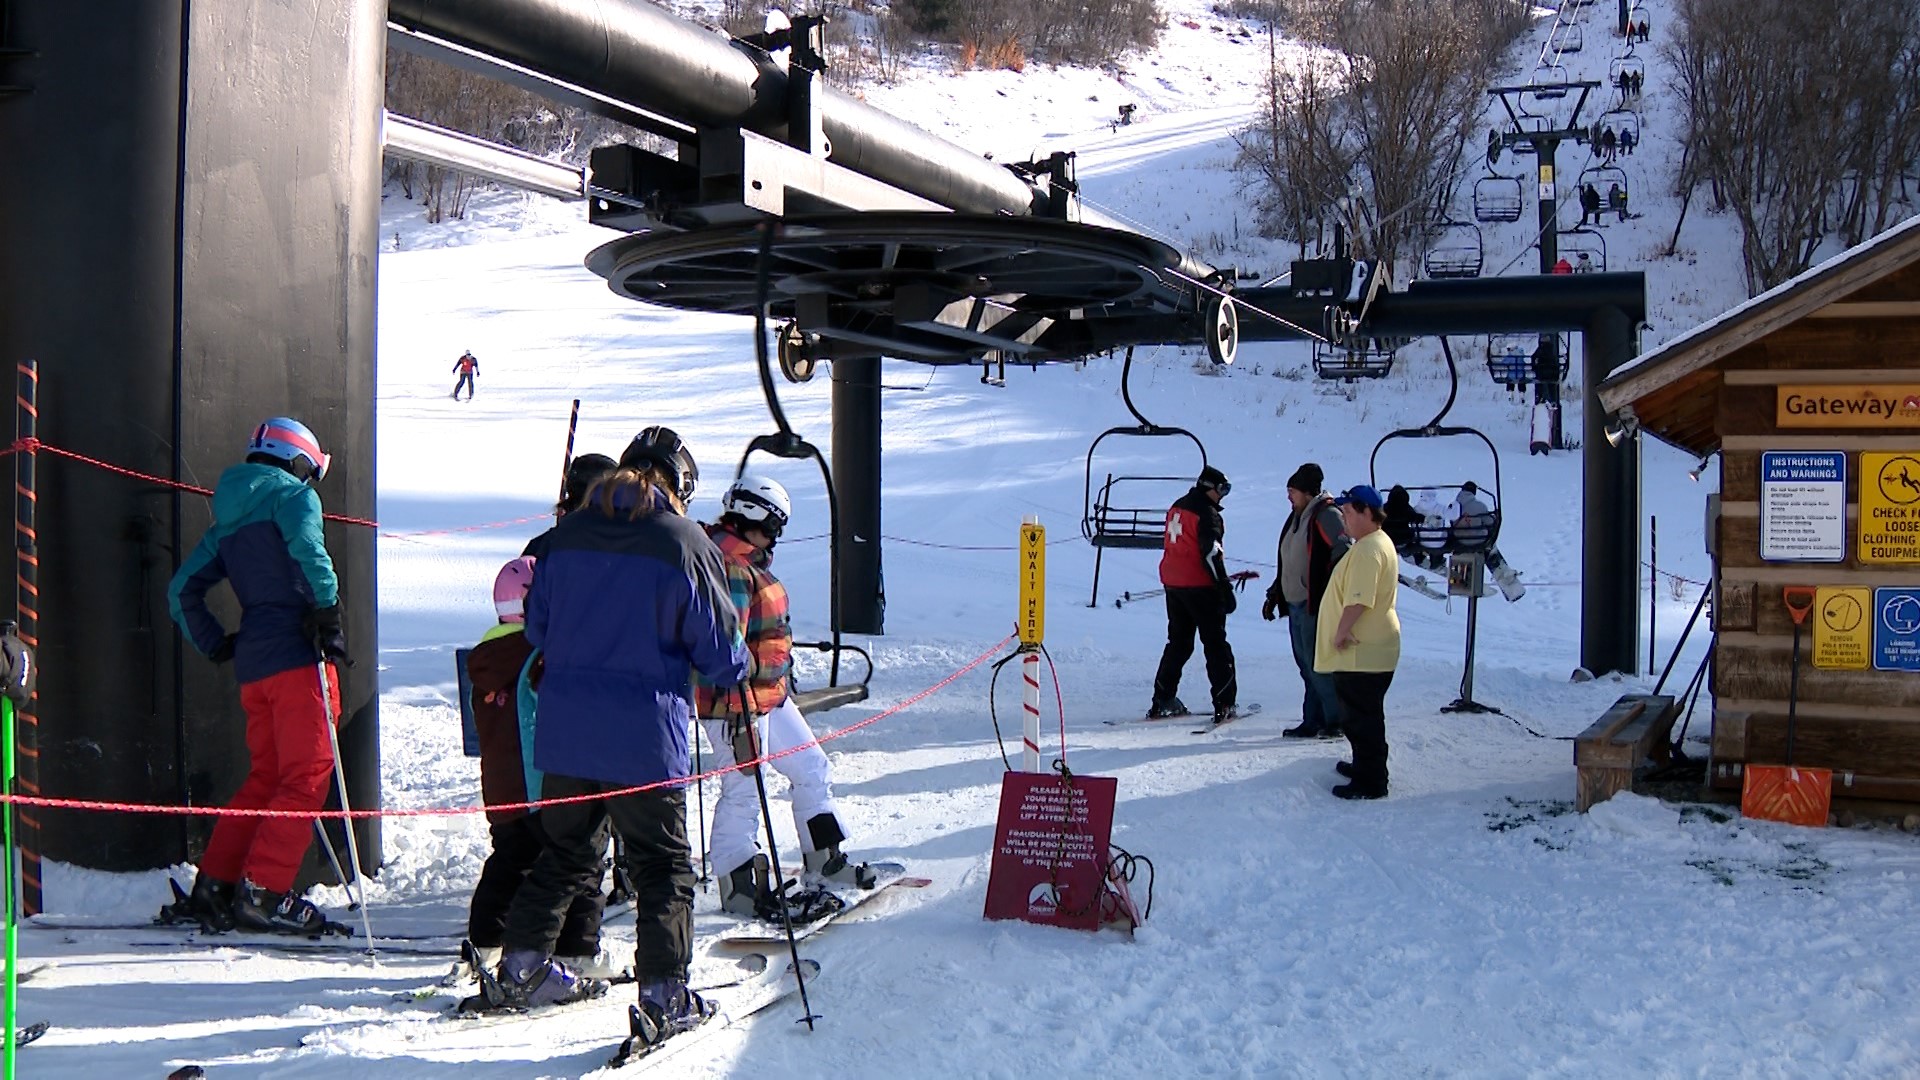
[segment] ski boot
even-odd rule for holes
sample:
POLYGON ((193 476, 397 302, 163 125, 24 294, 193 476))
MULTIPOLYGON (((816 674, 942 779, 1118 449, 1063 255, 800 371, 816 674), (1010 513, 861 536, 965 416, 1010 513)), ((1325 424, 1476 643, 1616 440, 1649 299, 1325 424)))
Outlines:
POLYGON ((835 885, 856 887, 862 890, 872 890, 877 884, 877 873, 866 863, 853 863, 836 844, 822 850, 811 850, 803 853, 803 883, 811 887, 830 888, 835 885))
POLYGON ((583 978, 613 981, 631 978, 630 968, 619 963, 606 948, 597 948, 592 953, 572 954, 557 954, 554 959, 583 978))
POLYGON ((1522 598, 1526 592, 1524 584, 1519 580, 1519 573, 1509 564, 1503 562, 1501 566, 1495 569, 1493 574, 1501 593, 1508 602, 1514 602, 1522 598))
POLYGON ((343 929, 326 919, 313 903, 291 893, 273 893, 243 878, 236 890, 230 909, 235 927, 245 931, 280 933, 318 937, 343 929))
POLYGON ((784 911, 781 894, 774 890, 771 883, 769 861, 765 853, 757 853, 750 861, 719 878, 721 906, 724 911, 778 925, 788 921, 797 925, 813 922, 839 911, 845 905, 825 888, 809 888, 792 891, 785 896, 784 911))
POLYGON ((602 980, 583 977, 563 964, 537 950, 523 949, 504 952, 495 976, 481 980, 486 1007, 497 1009, 523 1010, 542 1006, 566 1004, 601 996, 606 993, 607 983, 602 980))
POLYGON ((202 872, 197 874, 190 894, 183 892, 175 881, 169 881, 175 898, 173 903, 163 906, 155 921, 161 924, 198 923, 205 932, 218 933, 234 930, 235 923, 232 910, 236 888, 234 883, 222 881, 202 872))
POLYGON ((1157 701, 1153 702, 1146 714, 1148 719, 1162 719, 1178 717, 1189 715, 1189 709, 1176 697, 1171 697, 1163 701, 1157 701))
POLYGON ((647 1054, 671 1037, 697 1027, 716 1014, 717 1007, 689 988, 684 979, 648 979, 641 984, 639 1004, 629 1007, 630 1035, 622 1044, 614 1062, 622 1062, 647 1054))

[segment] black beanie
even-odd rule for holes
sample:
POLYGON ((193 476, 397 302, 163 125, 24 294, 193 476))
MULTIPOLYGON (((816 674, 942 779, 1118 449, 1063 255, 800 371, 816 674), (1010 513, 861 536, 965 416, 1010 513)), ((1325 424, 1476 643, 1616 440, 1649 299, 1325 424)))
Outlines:
POLYGON ((1324 480, 1323 470, 1315 463, 1309 462, 1300 466, 1288 480, 1287 487, 1310 495, 1319 493, 1323 490, 1324 480))

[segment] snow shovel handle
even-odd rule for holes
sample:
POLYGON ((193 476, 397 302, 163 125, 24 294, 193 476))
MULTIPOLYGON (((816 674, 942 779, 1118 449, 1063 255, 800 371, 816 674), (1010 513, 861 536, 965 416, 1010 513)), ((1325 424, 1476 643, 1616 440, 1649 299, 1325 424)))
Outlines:
POLYGON ((1797 689, 1801 658, 1801 639, 1802 627, 1814 604, 1816 589, 1806 586, 1785 586, 1783 590, 1783 600, 1793 621, 1789 687, 1789 707, 1786 730, 1785 764, 1790 767, 1794 764, 1794 747, 1797 712, 1797 689))

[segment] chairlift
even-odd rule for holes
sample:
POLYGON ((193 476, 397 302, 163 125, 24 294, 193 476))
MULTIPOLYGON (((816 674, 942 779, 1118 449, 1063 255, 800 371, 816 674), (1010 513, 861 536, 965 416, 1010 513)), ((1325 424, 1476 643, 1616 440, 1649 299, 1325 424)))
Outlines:
POLYGON ((1609 84, 1618 87, 1622 74, 1629 74, 1640 77, 1645 75, 1645 65, 1643 60, 1633 54, 1631 48, 1626 53, 1614 58, 1609 66, 1609 84))
POLYGON ((1604 113, 1595 121, 1594 130, 1596 136, 1611 129, 1617 140, 1624 141, 1626 134, 1631 132, 1633 142, 1640 143, 1642 134, 1641 121, 1636 111, 1625 109, 1616 109, 1604 113))
POLYGON ((1576 24, 1564 24, 1551 36, 1548 48, 1553 54, 1558 55, 1581 52, 1584 46, 1584 32, 1582 27, 1576 24))
POLYGON ((1566 66, 1555 64, 1542 64, 1535 69, 1528 85, 1542 88, 1527 91, 1535 101, 1541 101, 1565 97, 1569 80, 1568 72, 1566 66))
POLYGON ((1575 273, 1607 271, 1606 246, 1603 235, 1594 229, 1583 227, 1558 231, 1558 249, 1560 258, 1567 260, 1573 267, 1575 273), (1587 270, 1587 264, 1591 264, 1591 270, 1587 270))
POLYGON ((1451 220, 1444 220, 1438 224, 1432 241, 1424 257, 1424 267, 1427 277, 1435 279, 1453 279, 1476 278, 1481 274, 1483 263, 1482 235, 1478 227, 1469 223, 1451 220))
MULTIPOLYGON (((1552 130, 1553 122, 1551 118, 1522 111, 1516 118, 1516 124, 1509 129, 1511 134, 1540 134, 1552 130)), ((1517 156, 1532 156, 1537 152, 1531 140, 1521 140, 1512 147, 1512 152, 1517 156)))
MULTIPOLYGON (((1494 334, 1487 338, 1487 369, 1494 382, 1503 386, 1511 393, 1526 390, 1539 382, 1535 359, 1541 343, 1541 334, 1494 334)), ((1555 382, 1564 382, 1570 370, 1569 334, 1557 334, 1557 371, 1552 374, 1555 382)))
POLYGON ((1591 184, 1601 199, 1600 221, 1604 222, 1608 214, 1617 214, 1630 205, 1631 191, 1627 175, 1623 169, 1610 165, 1593 165, 1583 170, 1579 175, 1577 186, 1580 190, 1591 184))
POLYGON ((1101 565, 1105 549, 1161 550, 1164 546, 1168 509, 1207 465, 1206 450, 1196 435, 1182 428, 1156 425, 1146 419, 1132 403, 1129 386, 1133 349, 1130 345, 1124 359, 1121 386, 1123 402, 1139 424, 1110 428, 1097 436, 1087 450, 1081 533, 1097 551, 1090 606, 1096 606, 1101 565), (1199 455, 1199 466, 1184 475, 1118 475, 1108 470, 1096 490, 1095 460, 1101 443, 1111 437, 1134 438, 1183 438, 1190 441, 1199 455))
POLYGON ((1498 174, 1491 174, 1476 181, 1473 192, 1475 220, 1487 223, 1519 221, 1524 207, 1524 186, 1520 177, 1498 174))
POLYGON ((1396 351, 1391 343, 1378 339, 1364 338, 1338 344, 1316 340, 1312 344, 1312 364, 1315 375, 1321 379, 1351 384, 1360 379, 1379 379, 1391 373, 1396 351))

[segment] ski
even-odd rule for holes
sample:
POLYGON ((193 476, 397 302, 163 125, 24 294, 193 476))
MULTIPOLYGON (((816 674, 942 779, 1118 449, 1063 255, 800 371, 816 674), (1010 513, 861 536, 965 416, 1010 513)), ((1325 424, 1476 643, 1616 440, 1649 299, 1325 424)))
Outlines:
POLYGON ((129 948, 162 948, 231 949, 289 954, 364 953, 368 951, 440 957, 456 955, 458 935, 432 933, 383 935, 370 941, 360 937, 337 935, 313 937, 275 933, 250 933, 242 931, 210 932, 196 924, 111 922, 86 918, 36 915, 23 924, 32 929, 68 934, 70 941, 79 941, 70 935, 86 933, 152 935, 119 942, 129 948))
POLYGON ((1195 735, 1204 735, 1220 729, 1237 720, 1257 714, 1261 711, 1261 704, 1237 705, 1226 718, 1215 721, 1210 719, 1205 725, 1191 732, 1195 735))
MULTIPOLYGON (((751 967, 756 971, 730 987, 715 987, 716 999, 707 1002, 711 1011, 699 1025, 651 1045, 637 1046, 634 1037, 626 1038, 606 1065, 615 1069, 638 1063, 657 1065, 670 1056, 687 1051, 707 1037, 737 1024, 794 994, 799 986, 792 963, 776 966, 762 953, 742 959, 742 967, 751 967)), ((819 978, 821 967, 817 961, 805 958, 801 962, 805 980, 811 984, 819 978)), ((704 995, 712 991, 695 991, 704 995)))
MULTIPOLYGON (((833 886, 827 890, 839 903, 838 909, 810 922, 793 925, 793 936, 796 941, 804 940, 858 910, 880 896, 896 889, 921 889, 933 884, 930 878, 906 876, 903 864, 879 861, 870 865, 877 875, 877 884, 872 888, 863 890, 850 886, 833 886)), ((721 932, 716 943, 721 946, 750 946, 759 948, 771 943, 785 943, 787 930, 782 923, 758 918, 744 921, 721 932)))
POLYGON ((49 1021, 39 1021, 16 1032, 15 1043, 16 1047, 24 1047, 36 1041, 48 1032, 51 1026, 49 1021))
POLYGON ((1171 720, 1185 719, 1195 715, 1188 711, 1184 710, 1164 716, 1154 716, 1150 715, 1116 720, 1110 719, 1102 722, 1107 725, 1112 726, 1128 725, 1138 723, 1159 723, 1171 720))

